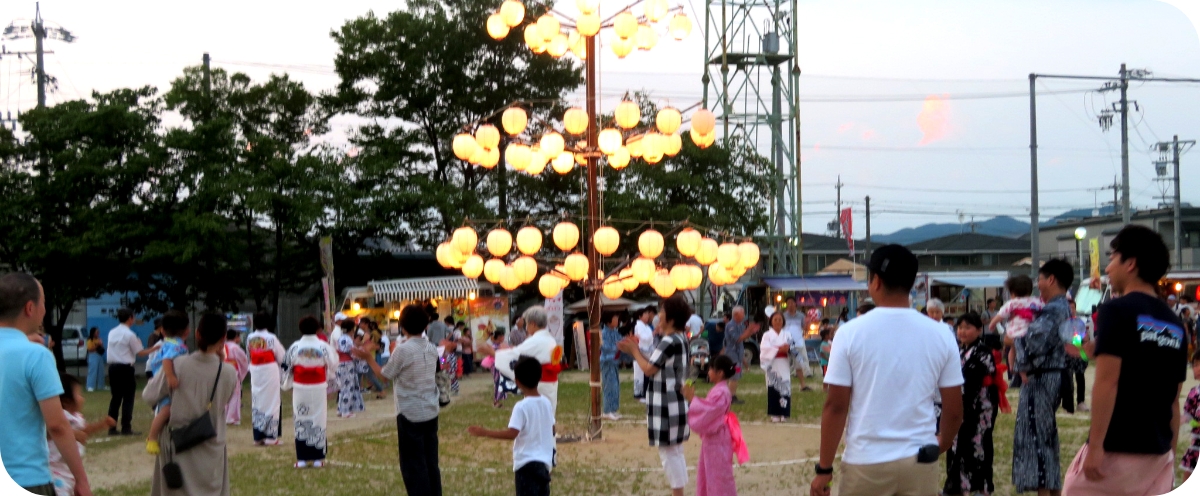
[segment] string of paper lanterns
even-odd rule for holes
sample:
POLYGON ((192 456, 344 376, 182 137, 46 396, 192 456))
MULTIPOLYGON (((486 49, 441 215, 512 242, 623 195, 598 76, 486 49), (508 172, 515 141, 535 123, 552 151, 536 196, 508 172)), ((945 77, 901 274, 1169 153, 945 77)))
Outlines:
MULTIPOLYGON (((655 27, 670 16, 663 28, 663 34, 680 41, 690 35, 692 24, 680 5, 671 9, 668 0, 644 0, 640 19, 627 9, 619 13, 607 24, 603 23, 598 13, 599 0, 577 0, 576 5, 580 14, 574 19, 569 19, 566 26, 552 13, 548 11, 535 19, 531 18, 522 31, 523 40, 531 51, 538 54, 546 53, 556 58, 564 56, 569 52, 581 60, 586 58, 586 38, 596 36, 603 27, 611 28, 614 34, 608 44, 619 59, 628 56, 635 48, 646 52, 657 45, 659 34, 655 27), (573 20, 574 26, 568 25, 573 20)), ((485 24, 489 36, 497 40, 505 39, 512 30, 525 22, 527 10, 519 0, 505 0, 499 9, 488 17, 485 24)))

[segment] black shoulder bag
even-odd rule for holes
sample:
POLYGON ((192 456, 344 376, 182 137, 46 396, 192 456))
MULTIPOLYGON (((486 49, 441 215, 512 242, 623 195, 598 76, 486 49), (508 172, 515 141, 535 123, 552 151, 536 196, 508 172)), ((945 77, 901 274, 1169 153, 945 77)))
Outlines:
POLYGON ((215 426, 210 413, 211 407, 224 363, 219 363, 216 378, 213 386, 208 405, 204 413, 180 429, 171 429, 170 434, 175 453, 182 453, 216 436, 215 426))

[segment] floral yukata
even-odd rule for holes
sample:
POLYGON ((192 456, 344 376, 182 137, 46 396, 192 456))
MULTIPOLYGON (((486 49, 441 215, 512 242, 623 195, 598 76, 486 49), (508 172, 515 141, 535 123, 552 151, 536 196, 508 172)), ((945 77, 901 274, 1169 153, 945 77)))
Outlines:
POLYGON ((962 373, 964 378, 963 393, 963 422, 956 440, 947 456, 947 479, 943 490, 943 494, 967 494, 980 493, 989 494, 994 491, 993 474, 993 442, 992 438, 997 406, 999 402, 999 390, 996 384, 997 369, 995 353, 980 339, 968 345, 961 350, 962 373))
POLYGON ((1189 391, 1183 409, 1183 419, 1189 421, 1190 430, 1192 441, 1181 460, 1180 468, 1185 472, 1192 473, 1196 467, 1198 459, 1200 459, 1200 386, 1197 386, 1189 391))
POLYGON ((350 334, 343 333, 337 340, 336 344, 339 360, 336 369, 336 377, 338 389, 338 403, 337 408, 339 417, 346 417, 365 410, 361 386, 361 373, 366 363, 352 357, 351 353, 355 346, 354 340, 350 334))

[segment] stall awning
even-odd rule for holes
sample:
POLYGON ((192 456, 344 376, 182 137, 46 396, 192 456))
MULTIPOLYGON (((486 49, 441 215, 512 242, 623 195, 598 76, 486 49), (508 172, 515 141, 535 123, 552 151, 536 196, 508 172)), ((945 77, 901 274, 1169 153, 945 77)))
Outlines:
POLYGON ((380 281, 372 281, 368 283, 377 301, 400 301, 416 299, 443 298, 466 298, 470 293, 479 289, 477 281, 463 276, 439 277, 403 279, 380 281))
POLYGON ((994 275, 970 275, 954 276, 950 275, 944 276, 931 276, 930 279, 935 284, 939 284, 957 286, 968 288, 1002 288, 1008 277, 1008 274, 998 274, 994 275))
POLYGON ((856 281, 850 276, 810 276, 806 277, 767 277, 763 279, 766 284, 778 291, 822 292, 841 291, 867 291, 867 286, 865 282, 856 281))

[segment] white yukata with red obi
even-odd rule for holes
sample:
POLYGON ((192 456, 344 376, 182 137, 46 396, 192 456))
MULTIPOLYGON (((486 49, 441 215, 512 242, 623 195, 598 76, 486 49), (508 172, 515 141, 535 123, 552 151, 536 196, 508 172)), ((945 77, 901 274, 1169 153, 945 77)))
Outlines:
POLYGON ((513 367, 520 356, 529 356, 539 361, 542 366, 542 372, 541 381, 537 388, 539 394, 547 397, 551 403, 553 409, 556 413, 558 394, 558 376, 562 369, 561 363, 563 351, 553 336, 547 331, 543 329, 531 335, 518 346, 507 349, 497 350, 495 356, 495 366, 504 377, 515 381, 513 367))
POLYGON ((286 352, 276 335, 266 330, 260 329, 249 334, 246 340, 249 357, 249 373, 251 378, 252 414, 253 440, 257 443, 277 443, 281 428, 281 365, 284 361, 286 352))
POLYGON ((297 460, 303 462, 321 461, 325 459, 327 450, 326 435, 327 415, 326 390, 335 375, 338 363, 336 352, 327 344, 313 335, 304 335, 288 349, 285 360, 286 374, 284 378, 284 389, 290 387, 293 391, 293 411, 297 460))

